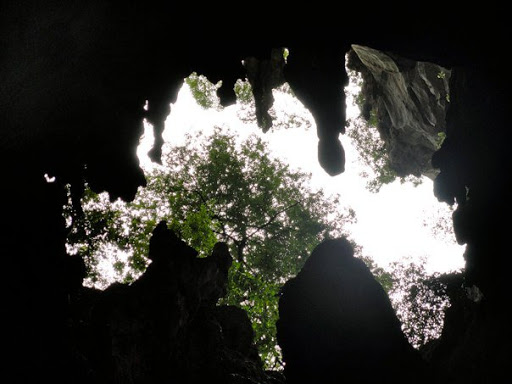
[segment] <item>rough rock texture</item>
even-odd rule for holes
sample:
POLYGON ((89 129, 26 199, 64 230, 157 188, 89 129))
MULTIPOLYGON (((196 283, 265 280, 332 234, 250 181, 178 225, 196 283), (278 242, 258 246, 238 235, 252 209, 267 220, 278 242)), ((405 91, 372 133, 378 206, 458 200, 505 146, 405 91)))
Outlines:
POLYGON ((323 241, 315 248, 298 275, 283 286, 279 303, 279 320, 277 324, 277 339, 282 349, 285 366, 284 372, 289 384, 316 383, 373 383, 377 382, 414 383, 428 382, 426 366, 419 354, 409 343, 387 295, 363 261, 354 257, 353 246, 344 238, 323 241))
POLYGON ((504 341, 510 338, 511 332, 503 314, 495 313, 493 308, 489 304, 478 287, 474 285, 470 286, 466 285, 464 276, 460 273, 443 275, 440 279, 447 288, 447 293, 450 298, 450 307, 446 310, 445 321, 441 337, 428 343, 420 349, 425 361, 432 367, 432 382, 443 384, 499 382, 502 378, 503 369, 507 366, 510 356, 509 347, 504 341))
MULTIPOLYGON (((111 0, 71 1, 6 0, 0 6, 0 147, 2 174, 0 196, 3 207, 1 238, 4 273, 2 316, 6 321, 6 375, 12 383, 54 382, 70 383, 65 371, 70 368, 70 336, 67 331, 69 284, 65 244, 66 224, 60 212, 67 198, 64 186, 71 183, 75 200, 79 199, 82 178, 97 192, 106 190, 113 196, 129 200, 145 181, 135 154, 144 116, 155 125, 157 141, 152 158, 159 160, 159 137, 169 108, 186 76, 195 71, 225 85, 218 90, 224 105, 234 102, 232 84, 245 74, 242 59, 270 60, 272 50, 287 47, 291 53, 283 74, 301 101, 313 112, 319 136, 319 161, 331 175, 344 170, 343 149, 337 139, 343 131, 344 55, 354 43, 415 61, 434 63, 450 70, 450 107, 447 113, 447 138, 432 163, 440 172, 435 181, 435 193, 441 201, 457 202, 456 231, 460 241, 467 244, 468 279, 484 294, 483 315, 489 319, 481 327, 495 327, 496 338, 482 339, 483 346, 472 346, 474 353, 486 353, 489 359, 457 367, 455 374, 470 367, 484 376, 509 370, 488 362, 510 360, 510 353, 494 347, 512 342, 505 330, 503 309, 509 306, 507 271, 511 270, 508 244, 511 212, 509 197, 511 166, 510 149, 508 51, 510 24, 505 5, 481 7, 466 2, 447 11, 444 5, 419 8, 416 2, 398 4, 383 2, 367 6, 357 2, 345 5, 343 12, 318 2, 301 6, 261 2, 238 4, 236 9, 216 2, 194 7, 187 3, 180 7, 174 2, 143 0, 116 2, 111 0), (54 183, 45 182, 44 173, 57 177, 54 183)), ((454 349, 463 363, 464 349, 454 349)))
POLYGON ((270 376, 265 373, 254 343, 254 332, 246 312, 237 307, 216 305, 217 300, 226 293, 227 275, 232 260, 225 243, 218 243, 208 258, 196 258, 197 253, 180 240, 161 222, 153 232, 150 247, 150 256, 152 262, 145 273, 131 285, 115 284, 102 291, 81 287, 82 274, 74 274, 76 281, 69 295, 69 309, 68 328, 71 335, 68 381, 76 383, 202 383, 206 382, 233 383, 277 383, 278 376, 270 376))
POLYGON ((435 64, 402 58, 367 47, 357 45, 353 45, 349 54, 348 67, 362 74, 363 82, 362 93, 364 100, 362 114, 365 119, 370 119, 370 114, 375 114, 377 121, 377 128, 381 137, 385 141, 390 160, 390 166, 402 177, 413 175, 418 177, 424 175, 434 179, 438 172, 431 164, 432 155, 439 148, 440 142, 438 133, 446 131, 445 116, 449 98, 449 86, 450 70, 435 64))

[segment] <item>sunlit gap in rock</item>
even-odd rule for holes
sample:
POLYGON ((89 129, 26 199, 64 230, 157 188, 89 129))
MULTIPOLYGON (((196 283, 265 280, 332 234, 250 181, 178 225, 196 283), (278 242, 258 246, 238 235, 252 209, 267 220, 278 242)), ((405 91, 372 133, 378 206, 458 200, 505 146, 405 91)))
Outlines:
POLYGON ((56 178, 52 176, 47 175, 49 174, 44 174, 44 177, 47 183, 54 183, 56 180, 56 178))

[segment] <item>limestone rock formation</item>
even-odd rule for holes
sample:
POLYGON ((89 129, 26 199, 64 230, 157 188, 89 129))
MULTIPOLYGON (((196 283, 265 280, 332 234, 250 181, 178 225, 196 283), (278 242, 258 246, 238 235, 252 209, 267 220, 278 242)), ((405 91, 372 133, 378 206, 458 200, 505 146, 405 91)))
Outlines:
POLYGON ((386 145, 391 167, 401 177, 412 175, 419 177, 424 175, 434 179, 438 172, 431 164, 432 155, 440 146, 439 133, 446 133, 446 111, 449 100, 449 86, 450 70, 436 64, 412 60, 359 45, 353 45, 349 55, 348 67, 362 74, 363 82, 362 93, 364 100, 362 113, 365 119, 370 120, 370 114, 374 114, 377 121, 377 128, 386 145))

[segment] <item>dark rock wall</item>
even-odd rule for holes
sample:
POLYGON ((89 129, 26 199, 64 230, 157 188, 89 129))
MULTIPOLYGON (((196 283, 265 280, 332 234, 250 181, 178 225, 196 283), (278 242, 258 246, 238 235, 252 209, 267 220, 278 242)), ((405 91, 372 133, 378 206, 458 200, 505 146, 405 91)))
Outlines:
POLYGON ((439 383, 470 383, 499 382, 510 360, 510 354, 506 340, 510 340, 511 334, 506 317, 503 312, 497 313, 478 287, 468 285, 463 274, 453 274, 441 277, 442 282, 446 285, 451 305, 446 311, 444 327, 440 338, 430 342, 420 349, 425 361, 432 367, 432 382, 439 383))
POLYGON ((511 335, 506 309, 510 301, 507 289, 511 264, 508 240, 511 227, 510 220, 512 210, 508 200, 510 185, 508 178, 512 165, 507 148, 510 142, 510 135, 507 131, 508 121, 508 83, 500 77, 504 70, 501 63, 491 63, 488 71, 457 67, 453 69, 450 84, 452 99, 447 114, 447 137, 440 150, 433 155, 432 164, 441 170, 434 183, 434 192, 438 199, 456 205, 453 220, 455 234, 458 242, 466 245, 465 257, 466 267, 462 282, 446 318, 446 329, 432 355, 433 360, 439 365, 441 374, 449 383, 480 382, 496 382, 507 367, 512 356, 508 346, 511 335))
MULTIPOLYGON (((506 74, 506 44, 510 36, 508 13, 496 6, 477 7, 467 4, 448 10, 443 6, 418 8, 417 4, 348 5, 341 11, 317 4, 279 8, 276 4, 252 3, 246 8, 215 4, 193 7, 189 3, 179 10, 174 2, 148 1, 119 2, 111 1, 5 1, 0 4, 0 149, 2 164, 1 200, 3 204, 1 239, 4 268, 2 317, 7 320, 5 345, 10 382, 67 381, 62 371, 77 359, 70 357, 67 310, 70 291, 66 284, 65 224, 60 210, 67 198, 64 185, 71 183, 76 200, 80 195, 79 183, 85 178, 96 192, 107 190, 113 198, 130 199, 145 182, 135 154, 144 116, 155 126, 157 137, 184 78, 194 70, 224 84, 220 91, 223 105, 234 101, 231 85, 246 72, 241 61, 246 58, 271 61, 272 49, 290 48, 289 65, 283 69, 284 76, 303 103, 313 112, 318 128, 320 162, 330 175, 344 171, 343 149, 337 138, 344 131, 343 86, 346 81, 343 57, 353 43, 412 60, 430 62, 450 69, 450 109, 447 113, 447 139, 432 165, 440 171, 434 192, 440 200, 459 203, 455 218, 458 240, 467 244, 468 279, 482 290, 492 318, 487 324, 503 324, 509 262, 507 247, 510 212, 508 193, 510 169, 508 116, 510 80, 506 74), (56 176, 55 182, 47 183, 42 175, 56 176)), ((158 138, 152 156, 159 159, 158 138)), ((486 373, 486 362, 477 369, 486 373)), ((493 351, 494 344, 488 344, 488 351, 493 351)))
POLYGON ((432 160, 433 165, 441 170, 435 182, 435 194, 440 201, 458 204, 454 216, 454 230, 459 244, 468 244, 465 256, 468 282, 480 287, 487 297, 500 297, 504 294, 503 287, 508 278, 507 271, 510 263, 506 246, 508 233, 511 228, 510 219, 511 208, 508 199, 510 184, 507 176, 511 170, 512 164, 508 151, 510 134, 506 128, 509 124, 508 95, 508 84, 501 76, 504 70, 501 63, 493 63, 487 71, 479 71, 472 68, 454 68, 450 86, 453 97, 447 116, 447 138, 432 160))

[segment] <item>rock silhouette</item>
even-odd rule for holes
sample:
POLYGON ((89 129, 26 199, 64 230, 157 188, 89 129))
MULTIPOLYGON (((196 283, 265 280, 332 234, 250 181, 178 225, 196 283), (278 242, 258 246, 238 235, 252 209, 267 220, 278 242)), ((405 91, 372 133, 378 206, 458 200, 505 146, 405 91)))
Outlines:
POLYGON ((143 275, 131 285, 116 283, 102 291, 82 287, 71 295, 70 330, 75 334, 74 343, 75 354, 72 360, 74 376, 70 376, 70 381, 95 384, 128 383, 201 383, 206 381, 228 383, 247 383, 256 378, 262 383, 270 382, 266 374, 254 343, 254 334, 247 313, 240 308, 217 304, 218 299, 225 295, 229 268, 232 260, 226 244, 217 242, 210 257, 197 258, 197 252, 167 228, 166 222, 162 221, 155 227, 150 243, 149 257, 152 261, 143 275))
POLYGON ((401 329, 400 323, 383 288, 375 279, 363 261, 354 257, 352 245, 344 238, 323 241, 315 248, 300 272, 284 285, 279 302, 279 320, 277 324, 277 338, 282 351, 285 364, 285 376, 290 384, 315 382, 324 383, 372 383, 377 382, 418 383, 424 368, 420 355, 408 342, 401 329))

